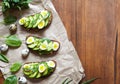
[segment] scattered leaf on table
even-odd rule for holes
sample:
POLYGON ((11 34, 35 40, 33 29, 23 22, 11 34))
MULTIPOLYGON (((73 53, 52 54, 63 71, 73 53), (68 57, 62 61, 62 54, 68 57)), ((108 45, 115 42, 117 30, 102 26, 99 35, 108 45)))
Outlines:
POLYGON ((6 56, 0 53, 0 60, 4 62, 8 63, 9 61, 6 56))
POLYGON ((100 78, 93 78, 91 79, 86 81, 81 84, 90 84, 96 80, 100 78))
POLYGON ((5 17, 4 20, 4 24, 8 25, 13 23, 16 22, 17 18, 15 16, 9 15, 5 17))
POLYGON ((20 47, 22 43, 22 41, 15 35, 11 35, 7 37, 5 41, 5 42, 8 46, 15 47, 20 47))
POLYGON ((17 77, 14 75, 10 75, 12 76, 7 77, 4 82, 4 84, 17 84, 17 77))
POLYGON ((13 66, 10 67, 10 71, 13 73, 14 73, 20 70, 20 69, 22 65, 21 63, 17 62, 11 65, 13 66))

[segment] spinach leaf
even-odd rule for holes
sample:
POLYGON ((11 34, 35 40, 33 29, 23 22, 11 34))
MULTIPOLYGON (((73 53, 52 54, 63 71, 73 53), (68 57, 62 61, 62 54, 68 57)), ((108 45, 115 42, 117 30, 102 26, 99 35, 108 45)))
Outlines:
POLYGON ((7 77, 4 82, 4 84, 17 84, 17 77, 14 75, 10 75, 12 76, 7 77))
POLYGON ((10 61, 6 58, 6 56, 0 53, 0 60, 7 63, 10 61))
POLYGON ((13 73, 14 73, 20 70, 20 69, 22 65, 21 63, 17 62, 11 65, 13 66, 10 67, 10 71, 13 73))
POLYGON ((9 15, 5 17, 4 20, 4 24, 7 25, 11 24, 15 22, 16 22, 17 18, 15 16, 9 15))
POLYGON ((5 41, 5 42, 8 46, 15 47, 20 47, 22 43, 22 41, 15 35, 11 35, 7 37, 5 41))

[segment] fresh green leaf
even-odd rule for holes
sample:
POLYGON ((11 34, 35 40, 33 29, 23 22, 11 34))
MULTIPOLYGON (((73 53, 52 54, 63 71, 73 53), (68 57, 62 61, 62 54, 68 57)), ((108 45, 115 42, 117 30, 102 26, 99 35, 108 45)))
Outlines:
POLYGON ((10 67, 10 71, 13 73, 14 73, 20 70, 20 69, 22 65, 21 63, 17 62, 11 65, 13 66, 10 67))
POLYGON ((72 79, 70 80, 65 84, 69 84, 71 81, 72 83, 72 79))
POLYGON ((62 84, 66 84, 64 83, 70 78, 66 78, 62 83, 62 84))
POLYGON ((17 19, 15 16, 9 15, 10 16, 6 16, 4 19, 4 23, 7 25, 14 23, 17 19))
POLYGON ((12 76, 7 77, 4 82, 4 84, 17 84, 17 80, 18 81, 16 76, 14 75, 10 75, 12 76))
POLYGON ((7 10, 12 9, 18 9, 19 10, 23 8, 26 9, 24 8, 29 8, 28 4, 33 0, 3 0, 2 5, 2 11, 4 14, 7 10))
POLYGON ((12 0, 16 3, 20 2, 20 0, 12 0))
POLYGON ((8 46, 15 47, 20 47, 22 43, 22 41, 15 35, 11 35, 7 37, 5 41, 5 42, 8 46))
POLYGON ((0 53, 0 60, 7 63, 10 61, 6 58, 6 56, 0 53))
POLYGON ((67 78, 61 83, 64 84, 70 84, 68 83, 72 82, 72 78, 70 81, 69 78, 67 78))
POLYGON ((93 78, 91 79, 86 81, 81 84, 90 84, 96 80, 100 78, 93 78))

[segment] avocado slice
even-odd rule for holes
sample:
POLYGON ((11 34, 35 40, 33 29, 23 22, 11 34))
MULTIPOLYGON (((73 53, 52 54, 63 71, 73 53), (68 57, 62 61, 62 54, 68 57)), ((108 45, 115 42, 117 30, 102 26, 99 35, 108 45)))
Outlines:
POLYGON ((25 24, 24 23, 24 27, 28 27, 30 22, 30 17, 27 17, 27 20, 25 24))
POLYGON ((47 51, 52 51, 52 47, 53 43, 52 40, 48 45, 47 51))
POLYGON ((28 48, 32 48, 33 49, 36 45, 34 42, 33 44, 29 44, 28 47, 28 48))
POLYGON ((35 78, 38 72, 34 72, 33 74, 29 75, 29 78, 35 78))
POLYGON ((42 76, 41 73, 38 72, 38 75, 37 73, 36 78, 40 78, 42 76))
POLYGON ((48 25, 49 21, 49 19, 46 19, 45 22, 45 27, 48 25))
POLYGON ((30 16, 29 19, 30 20, 29 24, 27 28, 32 28, 34 19, 33 20, 33 16, 30 16))
POLYGON ((32 49, 34 50, 39 50, 41 48, 39 48, 41 44, 41 42, 38 38, 37 42, 38 41, 37 45, 32 49))
POLYGON ((35 14, 33 17, 34 21, 33 22, 33 26, 31 27, 36 28, 34 26, 39 18, 40 14, 35 14))
POLYGON ((31 73, 30 71, 28 72, 29 71, 25 72, 27 71, 23 71, 25 75, 29 76, 31 73))
POLYGON ((39 13, 39 18, 37 19, 35 25, 34 23, 33 28, 36 28, 41 21, 44 19, 42 17, 39 13))

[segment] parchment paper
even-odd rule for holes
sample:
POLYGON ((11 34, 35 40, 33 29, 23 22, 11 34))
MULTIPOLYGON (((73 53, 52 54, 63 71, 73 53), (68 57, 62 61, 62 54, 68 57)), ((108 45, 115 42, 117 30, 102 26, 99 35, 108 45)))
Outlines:
MULTIPOLYGON (((34 62, 50 60, 54 60, 57 62, 57 66, 55 72, 50 76, 46 78, 38 79, 32 79, 34 80, 28 79, 28 84, 62 84, 63 81, 67 78, 69 78, 73 80, 71 83, 72 84, 78 84, 79 81, 85 76, 84 74, 84 70, 82 66, 78 56, 75 49, 74 48, 73 44, 68 39, 67 34, 65 28, 56 11, 51 1, 49 0, 33 0, 33 1, 29 6, 31 7, 28 9, 24 10, 21 12, 10 12, 14 14, 18 17, 18 18, 40 12, 42 9, 46 8, 52 11, 53 17, 53 18, 52 22, 50 26, 44 30, 37 31, 30 31, 32 32, 27 31, 17 23, 18 24, 17 28, 18 27, 17 33, 16 33, 21 40, 22 40, 22 44, 21 47, 17 48, 9 48, 8 52, 6 54, 10 61, 10 64, 4 63, 0 61, 0 66, 8 66, 5 68, 1 68, 2 72, 4 73, 9 72, 9 66, 13 63, 18 61, 23 63, 23 64, 27 62, 34 62), (54 56, 45 56, 47 57, 40 56, 35 55, 37 54, 31 53, 29 54, 28 58, 24 60, 21 56, 21 50, 25 48, 27 48, 25 44, 25 40, 26 36, 31 35, 31 34, 37 36, 47 37, 48 38, 59 41, 61 44, 60 49, 56 55, 54 56)), ((6 36, 10 35, 9 32, 9 26, 1 25, 0 30, 0 36, 6 36)), ((16 77, 23 76, 22 69, 16 74, 18 76, 16 77)), ((4 42, 4 38, 0 38, 0 44, 3 44, 4 42)), ((2 21, 3 17, 4 16, 0 16, 0 21, 2 21)), ((9 75, 5 76, 6 77, 9 75)))

